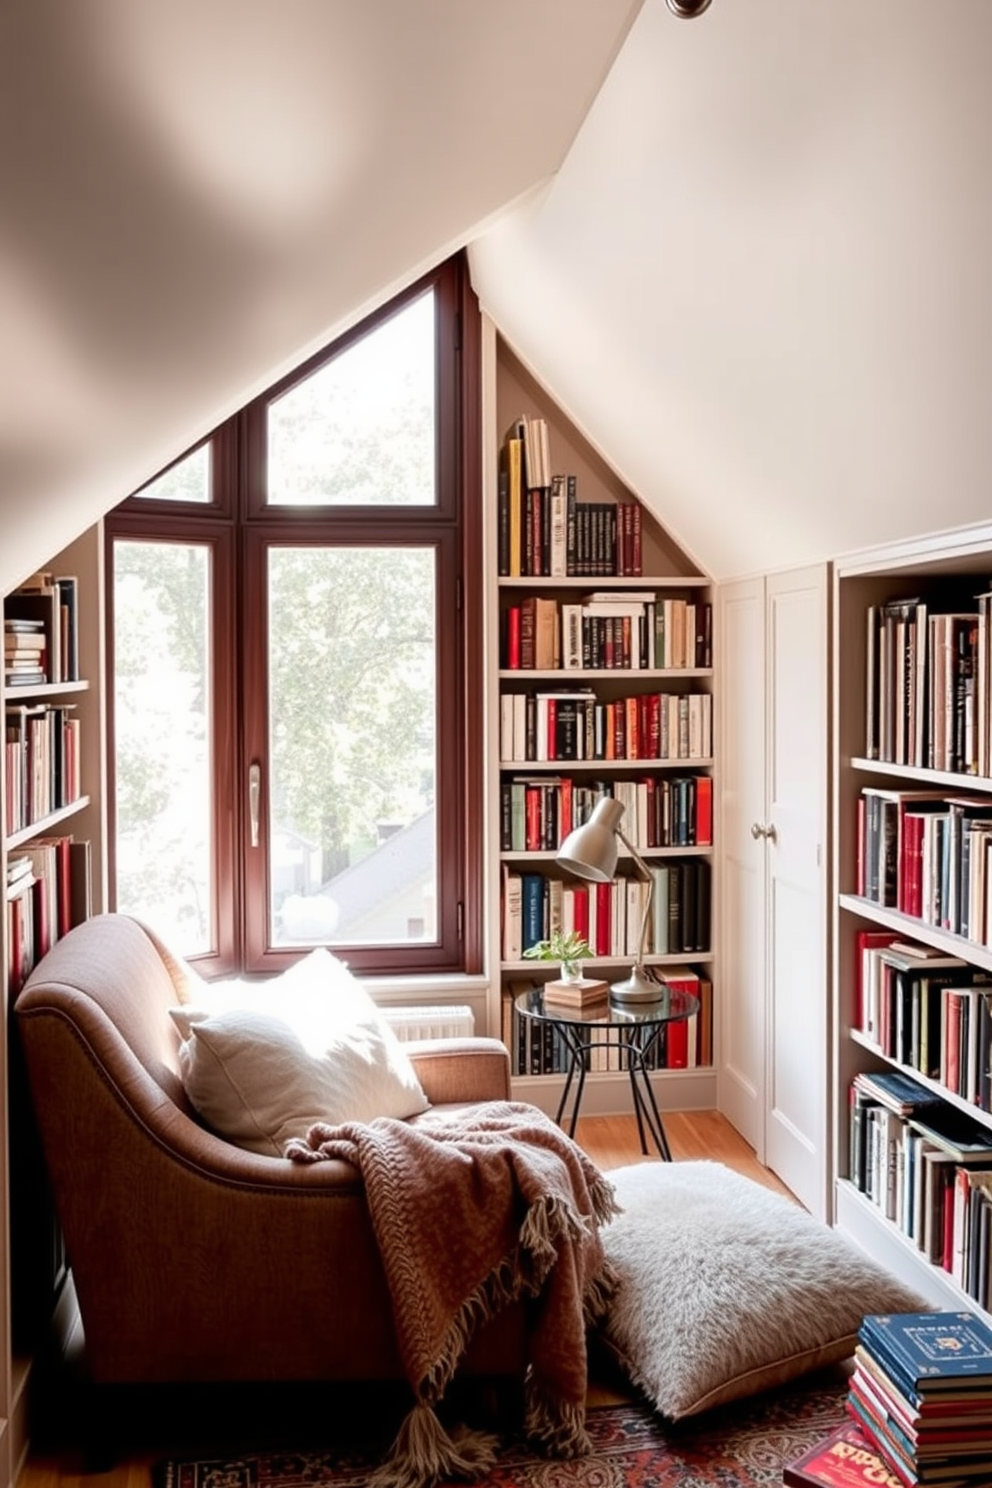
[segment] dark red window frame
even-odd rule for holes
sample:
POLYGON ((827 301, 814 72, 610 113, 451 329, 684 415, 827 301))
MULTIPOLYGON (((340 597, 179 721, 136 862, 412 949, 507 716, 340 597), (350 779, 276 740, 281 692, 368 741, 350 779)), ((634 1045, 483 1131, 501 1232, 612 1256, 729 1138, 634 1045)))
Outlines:
MULTIPOLYGON (((435 546, 438 556, 437 632, 438 638, 438 935, 436 943, 332 947, 359 974, 473 973, 482 969, 483 907, 482 501, 480 387, 480 317, 462 254, 432 271, 236 414, 209 437, 212 452, 210 504, 143 500, 138 492, 110 513, 105 522, 108 574, 112 574, 113 545, 117 538, 205 542, 212 547, 213 706, 215 774, 213 836, 215 860, 214 949, 194 960, 204 974, 275 972, 311 949, 271 948, 268 931, 268 877, 264 852, 250 848, 247 781, 250 761, 262 762, 262 823, 267 823, 265 557, 268 545, 371 545, 412 543, 435 546), (437 503, 431 507, 303 508, 265 505, 265 430, 268 404, 400 307, 433 286, 437 307, 437 503)), ((113 800, 113 687, 109 687, 111 903, 115 881, 113 800)), ((113 584, 108 584, 108 676, 113 670, 113 584)))

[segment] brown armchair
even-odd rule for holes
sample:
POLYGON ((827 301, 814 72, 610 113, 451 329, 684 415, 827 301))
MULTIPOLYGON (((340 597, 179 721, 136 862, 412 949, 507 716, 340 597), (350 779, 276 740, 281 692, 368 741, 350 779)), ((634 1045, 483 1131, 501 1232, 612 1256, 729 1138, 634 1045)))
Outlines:
MULTIPOLYGON (((31 1092, 81 1314, 88 1372, 94 1383, 402 1379, 386 1285, 359 1176, 349 1164, 335 1161, 305 1165, 243 1151, 203 1128, 186 1099, 178 1071, 179 1039, 167 1009, 179 1001, 173 975, 151 937, 129 916, 95 916, 59 941, 28 980, 15 1005, 31 1092)), ((497 1040, 476 1038, 406 1046, 432 1104, 509 1098, 509 1056, 497 1040)), ((496 1377, 521 1375, 524 1357, 522 1309, 512 1307, 479 1331, 462 1370, 496 1377)))

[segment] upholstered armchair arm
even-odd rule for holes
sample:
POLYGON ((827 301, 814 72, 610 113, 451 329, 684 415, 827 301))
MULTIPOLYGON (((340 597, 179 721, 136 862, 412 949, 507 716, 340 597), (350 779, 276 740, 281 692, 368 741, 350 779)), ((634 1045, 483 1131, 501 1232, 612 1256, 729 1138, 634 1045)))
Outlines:
POLYGON ((509 1055, 504 1043, 494 1038, 465 1037, 408 1042, 404 1045, 426 1094, 432 1104, 471 1102, 510 1099, 510 1074, 509 1055))

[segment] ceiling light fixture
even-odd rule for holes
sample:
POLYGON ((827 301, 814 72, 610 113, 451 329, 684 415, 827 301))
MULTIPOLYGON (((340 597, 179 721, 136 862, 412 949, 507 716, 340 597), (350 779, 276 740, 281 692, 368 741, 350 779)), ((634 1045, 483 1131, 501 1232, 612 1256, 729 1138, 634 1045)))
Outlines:
POLYGON ((666 0, 667 7, 678 18, 694 18, 702 14, 709 6, 711 0, 666 0))

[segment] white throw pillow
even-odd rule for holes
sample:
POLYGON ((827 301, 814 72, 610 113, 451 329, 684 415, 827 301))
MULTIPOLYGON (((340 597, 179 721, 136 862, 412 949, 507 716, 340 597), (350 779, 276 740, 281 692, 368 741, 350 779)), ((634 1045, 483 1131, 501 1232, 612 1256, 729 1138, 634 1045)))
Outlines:
POLYGON ((178 1027, 182 1027, 181 1011, 197 1015, 205 1010, 212 1013, 238 1008, 250 1008, 283 1016, 294 1023, 314 1012, 326 1011, 331 1002, 355 995, 368 1002, 368 995, 346 964, 321 946, 312 951, 281 973, 259 979, 237 978, 207 982, 200 978, 179 989, 182 1007, 170 1010, 178 1027))
POLYGON ((663 1416, 676 1420, 786 1382, 812 1370, 851 1356, 865 1314, 927 1310, 927 1304, 841 1235, 786 1198, 714 1161, 638 1164, 607 1172, 623 1211, 602 1231, 606 1253, 620 1274, 620 1285, 601 1331, 611 1353, 663 1416))
POLYGON ((261 986, 252 1006, 218 1008, 180 1006, 169 1010, 184 1040, 179 1057, 181 1078, 191 1103, 209 1127, 235 1144, 259 1153, 281 1156, 289 1139, 304 1136, 314 1123, 366 1122, 383 1115, 403 1119, 425 1111, 429 1104, 407 1054, 368 994, 329 952, 315 952, 288 972, 261 986))

